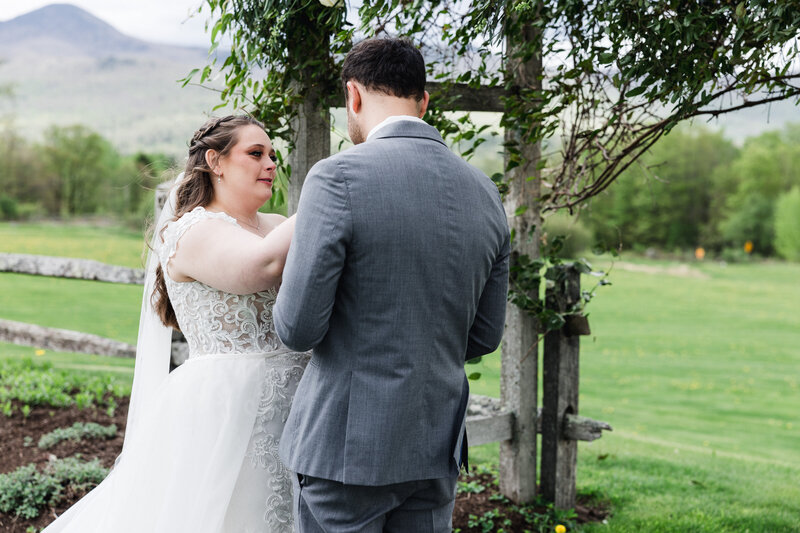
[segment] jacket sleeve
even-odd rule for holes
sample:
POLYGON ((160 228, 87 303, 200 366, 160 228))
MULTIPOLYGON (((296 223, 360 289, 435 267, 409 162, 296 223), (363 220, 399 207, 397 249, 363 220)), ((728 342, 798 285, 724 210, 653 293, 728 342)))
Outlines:
POLYGON ((273 312, 273 319, 278 336, 287 347, 296 351, 307 351, 320 343, 327 333, 339 279, 345 263, 346 253, 352 230, 352 226, 347 185, 335 162, 328 159, 317 163, 308 174, 300 196, 295 230, 289 250, 281 285, 273 312))
POLYGON ((510 242, 510 235, 506 233, 505 239, 493 264, 491 272, 480 298, 474 321, 469 331, 466 355, 466 359, 478 357, 492 352, 499 346, 504 332, 506 307, 508 288, 510 242))

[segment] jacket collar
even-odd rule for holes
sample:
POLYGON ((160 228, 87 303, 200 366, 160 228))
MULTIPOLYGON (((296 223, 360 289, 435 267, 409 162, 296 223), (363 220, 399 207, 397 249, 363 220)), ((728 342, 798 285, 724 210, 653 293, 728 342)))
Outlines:
POLYGON ((369 142, 380 139, 391 138, 423 138, 435 141, 447 146, 439 132, 430 125, 416 121, 406 120, 400 120, 386 125, 382 127, 371 136, 369 142))

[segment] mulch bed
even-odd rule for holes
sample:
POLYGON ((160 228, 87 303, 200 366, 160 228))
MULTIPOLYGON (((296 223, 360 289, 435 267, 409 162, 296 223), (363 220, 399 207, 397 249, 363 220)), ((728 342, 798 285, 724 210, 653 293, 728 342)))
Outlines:
MULTIPOLYGON (((121 451, 128 408, 127 401, 120 404, 111 418, 104 409, 89 408, 81 410, 76 407, 63 408, 33 407, 28 417, 24 419, 17 404, 14 415, 10 418, 0 415, 0 473, 9 473, 22 466, 34 463, 41 468, 49 461, 50 457, 64 458, 80 454, 82 458, 87 460, 98 458, 105 467, 110 468, 121 451), (93 422, 104 425, 116 424, 118 429, 116 437, 105 440, 94 439, 77 442, 63 441, 46 450, 40 449, 37 445, 40 437, 56 429, 72 426, 76 422, 93 422), (30 437, 30 444, 25 447, 26 437, 30 437)), ((41 530, 86 493, 67 493, 64 503, 56 508, 46 511, 34 519, 25 519, 0 513, 0 533, 24 533, 31 526, 41 530)))
MULTIPOLYGON (((112 418, 103 409, 93 409, 33 407, 27 418, 23 418, 18 408, 11 418, 0 415, 0 473, 7 473, 32 462, 42 467, 53 457, 62 458, 80 454, 86 461, 97 457, 106 468, 111 467, 122 448, 128 403, 121 402, 112 418), (44 451, 36 446, 41 436, 55 429, 72 426, 76 422, 93 422, 104 425, 116 424, 118 428, 117 436, 107 440, 64 441, 44 451), (29 445, 25 445, 27 436, 29 445)), ((530 528, 522 515, 515 511, 512 505, 490 499, 498 494, 493 478, 490 474, 474 472, 462 477, 462 481, 476 481, 487 488, 481 493, 458 493, 453 519, 453 528, 460 528, 461 533, 484 533, 482 528, 468 526, 470 515, 479 516, 498 508, 504 517, 511 520, 512 526, 503 529, 510 533, 523 531, 530 528)), ((37 518, 28 520, 0 513, 0 533, 25 533, 31 525, 39 531, 85 494, 67 494, 66 502, 56 508, 45 511, 37 518)), ((601 521, 607 517, 608 512, 595 504, 579 500, 576 510, 578 523, 601 521)))
MULTIPOLYGON (((453 530, 460 529, 460 533, 484 533, 484 529, 479 526, 469 527, 470 516, 480 517, 486 513, 498 509, 504 519, 510 520, 511 525, 502 526, 504 531, 510 533, 522 532, 527 530, 535 531, 513 504, 497 501, 503 498, 496 485, 494 476, 486 473, 477 473, 473 471, 466 475, 462 475, 460 480, 467 482, 476 482, 486 489, 479 493, 465 492, 459 493, 456 500, 453 518, 453 530)), ((575 509, 577 516, 575 520, 578 524, 604 521, 609 515, 609 511, 604 506, 579 496, 575 509)), ((547 514, 547 509, 545 505, 533 505, 527 509, 540 514, 547 514)), ((496 526, 501 527, 500 521, 496 519, 496 526)))

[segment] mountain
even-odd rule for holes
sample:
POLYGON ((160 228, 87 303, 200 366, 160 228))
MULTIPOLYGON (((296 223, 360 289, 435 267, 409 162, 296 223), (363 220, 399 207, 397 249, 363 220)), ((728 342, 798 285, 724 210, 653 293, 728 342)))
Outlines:
POLYGON ((186 76, 192 69, 205 66, 208 61, 206 49, 149 43, 124 34, 88 12, 69 4, 53 4, 0 23, 0 86, 11 86, 11 98, 0 98, 0 114, 13 121, 13 127, 25 136, 37 141, 50 125, 85 124, 105 136, 123 152, 159 151, 178 156, 184 154, 187 140, 219 101, 215 91, 193 86, 182 88, 178 80, 186 76))
POLYGON ((102 57, 110 54, 147 53, 152 47, 148 43, 122 34, 110 25, 78 7, 67 4, 53 4, 28 13, 6 22, 0 22, 0 48, 15 53, 26 52, 33 48, 37 52, 57 54, 63 57, 73 55, 85 55, 91 57, 102 57))

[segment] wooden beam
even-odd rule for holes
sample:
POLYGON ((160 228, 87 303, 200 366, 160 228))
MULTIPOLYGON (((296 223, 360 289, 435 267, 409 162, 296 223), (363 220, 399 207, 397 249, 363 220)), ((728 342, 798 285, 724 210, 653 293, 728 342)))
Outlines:
POLYGON ((473 416, 467 417, 466 426, 469 446, 476 446, 494 442, 501 442, 509 440, 513 437, 513 413, 507 412, 485 416, 473 416))
MULTIPOLYGON (((429 107, 439 107, 449 111, 470 111, 503 113, 504 109, 502 98, 505 93, 504 87, 487 87, 473 88, 466 84, 461 83, 449 84, 438 82, 426 82, 426 89, 431 95, 429 107)), ((344 107, 344 96, 341 85, 337 85, 337 93, 335 100, 339 103, 338 107, 344 107)))
POLYGON ((567 414, 562 425, 563 429, 563 438, 569 440, 590 442, 602 437, 602 430, 613 431, 613 428, 607 423, 576 415, 567 414))
POLYGON ((504 108, 502 97, 505 93, 504 87, 487 87, 473 88, 466 84, 453 84, 447 85, 437 82, 427 82, 426 87, 431 96, 430 106, 434 107, 439 106, 448 111, 471 111, 504 113, 504 108))
POLYGON ((0 272, 7 272, 56 277, 142 285, 144 280, 144 270, 105 264, 94 260, 23 254, 0 253, 0 272))
MULTIPOLYGON (((467 427, 469 446, 476 446, 493 442, 502 442, 513 439, 514 413, 503 408, 499 399, 478 395, 471 395, 468 408, 467 427)), ((584 441, 589 442, 602 437, 602 430, 612 431, 612 427, 608 423, 581 416, 567 414, 564 419, 562 437, 567 440, 584 441)), ((537 434, 542 434, 542 408, 538 408, 536 419, 536 430, 537 434)))

